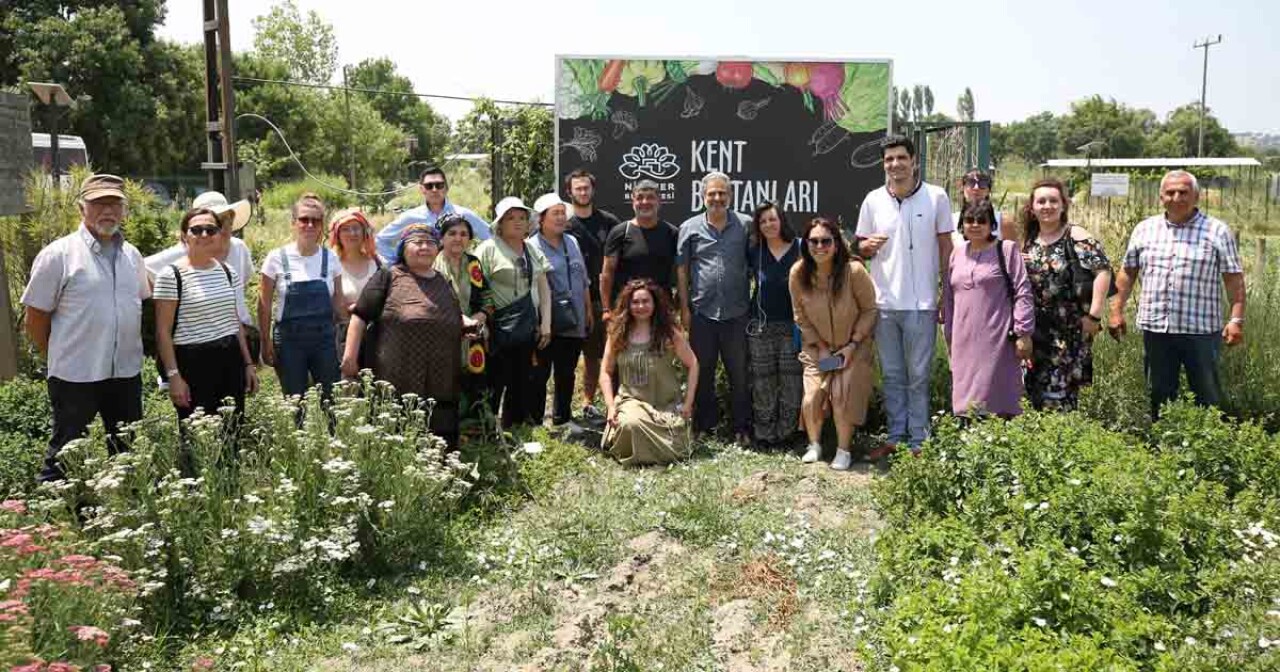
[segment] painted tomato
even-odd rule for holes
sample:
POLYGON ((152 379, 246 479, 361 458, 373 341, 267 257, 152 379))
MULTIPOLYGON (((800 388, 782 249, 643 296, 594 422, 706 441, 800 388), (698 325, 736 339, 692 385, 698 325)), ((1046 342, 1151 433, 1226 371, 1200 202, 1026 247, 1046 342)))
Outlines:
POLYGON ((739 89, 746 88, 752 80, 753 74, 752 64, 748 62, 734 62, 729 61, 718 63, 716 71, 716 80, 730 89, 739 89))

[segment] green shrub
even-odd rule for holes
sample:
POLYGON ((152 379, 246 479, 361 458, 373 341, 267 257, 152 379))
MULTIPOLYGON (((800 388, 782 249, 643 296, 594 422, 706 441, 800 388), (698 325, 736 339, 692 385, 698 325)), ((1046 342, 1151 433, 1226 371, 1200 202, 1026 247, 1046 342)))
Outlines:
POLYGON ((983 669, 1172 669, 1183 664, 1199 669, 1275 669, 1280 657, 1266 642, 1273 597, 1280 593, 1280 538, 1272 533, 1280 523, 1279 441, 1254 424, 1235 425, 1184 400, 1172 405, 1151 433, 1152 445, 1143 445, 1077 415, 1028 414, 1012 422, 987 421, 963 430, 953 421, 944 421, 920 458, 898 458, 890 476, 875 485, 874 496, 888 527, 877 543, 879 571, 873 582, 872 629, 875 669, 928 670, 983 669))
POLYGON ((51 411, 44 381, 23 377, 19 377, 0 384, 0 498, 22 496, 35 486, 34 480, 51 433, 51 411))
POLYGON ((279 182, 265 189, 261 198, 261 206, 273 210, 289 210, 303 193, 312 192, 320 196, 330 212, 353 205, 355 201, 354 196, 346 192, 335 189, 329 185, 338 185, 344 188, 349 188, 344 177, 319 173, 318 180, 310 178, 286 182, 279 182))

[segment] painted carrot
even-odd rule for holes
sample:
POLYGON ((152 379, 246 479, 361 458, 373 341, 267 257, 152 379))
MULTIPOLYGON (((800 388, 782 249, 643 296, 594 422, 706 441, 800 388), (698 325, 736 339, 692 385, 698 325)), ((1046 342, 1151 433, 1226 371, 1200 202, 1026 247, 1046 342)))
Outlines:
POLYGON ((625 68, 627 62, 624 60, 610 60, 607 63, 598 80, 598 87, 600 91, 607 92, 613 92, 618 86, 621 81, 623 69, 625 68))

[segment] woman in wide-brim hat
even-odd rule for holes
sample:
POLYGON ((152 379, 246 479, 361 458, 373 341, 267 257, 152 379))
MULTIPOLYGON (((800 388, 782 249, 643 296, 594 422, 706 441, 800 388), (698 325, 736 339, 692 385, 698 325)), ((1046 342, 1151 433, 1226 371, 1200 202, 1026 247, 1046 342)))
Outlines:
POLYGON ((489 401, 494 414, 501 408, 502 427, 541 421, 531 415, 531 395, 545 394, 545 390, 531 390, 529 383, 534 353, 549 343, 551 336, 551 295, 546 274, 551 269, 545 257, 537 248, 524 244, 529 228, 531 210, 518 197, 506 197, 497 204, 492 238, 481 243, 475 251, 489 285, 494 311, 490 327, 490 360, 488 364, 489 401))

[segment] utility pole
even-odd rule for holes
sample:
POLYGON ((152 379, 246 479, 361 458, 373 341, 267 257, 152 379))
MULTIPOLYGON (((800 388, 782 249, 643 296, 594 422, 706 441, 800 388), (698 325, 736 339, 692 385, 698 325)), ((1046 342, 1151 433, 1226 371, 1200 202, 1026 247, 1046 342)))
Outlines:
POLYGON ((350 100, 350 90, 348 86, 348 68, 345 64, 343 67, 343 87, 346 123, 346 138, 348 161, 348 172, 349 188, 353 190, 357 190, 356 179, 356 165, 352 126, 350 100))
POLYGON ((1201 104, 1199 128, 1197 157, 1203 157, 1204 153, 1204 125, 1206 113, 1207 69, 1209 47, 1222 43, 1222 36, 1220 33, 1215 39, 1211 40, 1206 37, 1204 41, 1195 43, 1193 48, 1202 49, 1204 53, 1203 60, 1201 104))
POLYGON ((207 117, 206 130, 208 138, 208 160, 200 166, 208 172, 209 188, 221 192, 231 201, 239 199, 239 185, 234 130, 234 93, 232 89, 232 60, 229 31, 228 0, 203 0, 203 24, 205 55, 205 92, 207 117))

